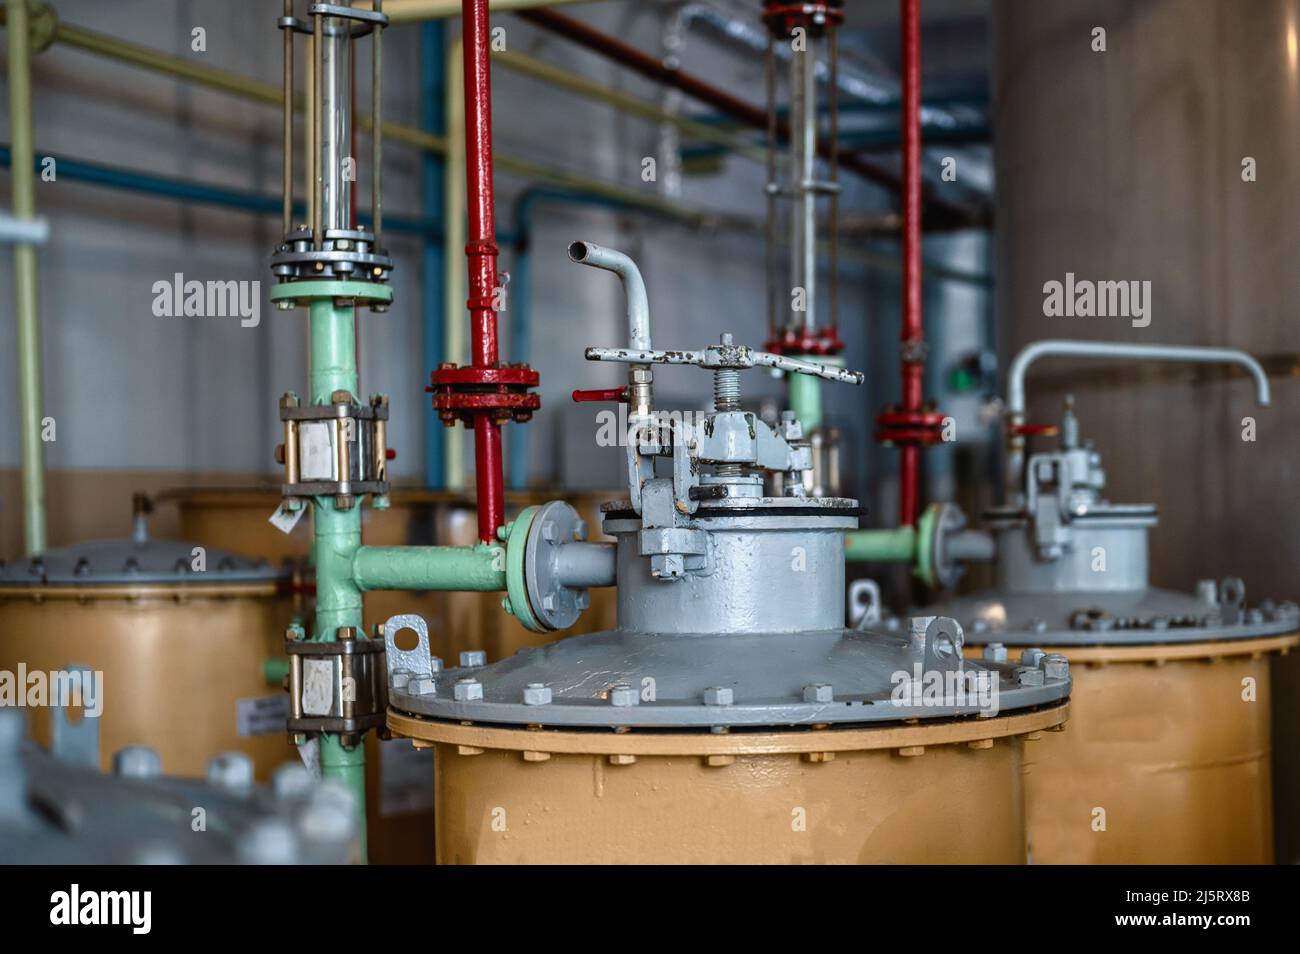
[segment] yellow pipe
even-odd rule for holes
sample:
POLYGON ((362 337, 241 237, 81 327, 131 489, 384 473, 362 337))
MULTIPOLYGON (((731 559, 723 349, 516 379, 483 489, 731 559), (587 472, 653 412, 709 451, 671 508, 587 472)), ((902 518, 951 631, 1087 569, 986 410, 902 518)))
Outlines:
MULTIPOLYGON (((448 46, 445 65, 446 160, 444 164, 444 288, 445 292, 444 325, 444 360, 462 365, 467 363, 466 334, 466 281, 467 269, 464 251, 466 240, 466 201, 464 184, 466 179, 463 66, 463 42, 458 35, 448 46)), ((466 484, 466 434, 456 425, 446 431, 444 462, 444 486, 451 490, 463 490, 466 484)))
POLYGON ((607 85, 594 82, 563 69, 514 51, 495 51, 492 59, 510 69, 551 85, 590 99, 604 102, 627 114, 635 115, 656 123, 670 123, 699 141, 722 146, 760 162, 766 162, 766 152, 764 148, 734 133, 672 113, 655 104, 617 90, 607 85))
MULTIPOLYGON (((22 472, 25 552, 32 556, 46 549, 46 523, 42 426, 42 379, 36 246, 23 241, 14 244, 14 285, 20 400, 21 468, 22 472)), ((27 220, 35 219, 35 189, 30 57, 31 51, 27 0, 7 0, 7 14, 14 27, 7 37, 11 152, 12 208, 15 218, 27 220)))
MULTIPOLYGON (((223 69, 198 63, 140 45, 59 22, 54 30, 54 40, 67 46, 255 101, 279 107, 283 104, 281 86, 258 81, 223 69)), ((692 224, 735 225, 750 231, 754 223, 704 212, 649 192, 635 190, 579 174, 574 174, 497 151, 493 158, 498 169, 526 178, 656 212, 692 224)), ((448 143, 445 137, 385 120, 381 125, 386 138, 418 148, 442 154, 448 154, 448 143)), ((357 123, 363 130, 370 127, 370 116, 358 116, 357 123)), ((296 105, 300 111, 306 107, 306 98, 299 96, 296 105)))

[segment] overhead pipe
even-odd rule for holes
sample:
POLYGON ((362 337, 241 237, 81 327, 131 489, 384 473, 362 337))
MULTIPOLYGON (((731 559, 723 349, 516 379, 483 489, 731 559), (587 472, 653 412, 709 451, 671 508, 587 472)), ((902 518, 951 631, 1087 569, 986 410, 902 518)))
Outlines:
MULTIPOLYGON (((148 47, 57 21, 51 11, 41 22, 50 21, 41 37, 41 49, 53 42, 249 100, 282 108, 283 98, 280 87, 148 47)), ((570 173, 521 157, 498 153, 494 157, 496 165, 503 171, 556 186, 706 224, 749 230, 753 226, 738 216, 693 207, 650 192, 640 191, 578 173, 570 173)), ((447 137, 383 119, 381 126, 383 137, 412 147, 440 154, 448 154, 447 137)), ((372 123, 369 116, 360 113, 355 120, 361 129, 368 129, 372 123)), ((307 104, 307 97, 297 96, 294 109, 301 113, 307 104)))
MULTIPOLYGON (((387 0, 383 7, 393 24, 445 19, 459 16, 462 12, 460 0, 387 0)), ((490 0, 491 13, 506 13, 539 6, 555 6, 588 0, 490 0)), ((363 8, 371 5, 367 1, 356 5, 363 8)))
MULTIPOLYGON (((61 180, 75 181, 154 197, 238 210, 261 215, 283 215, 282 199, 277 196, 204 183, 195 180, 160 175, 140 170, 89 162, 62 154, 55 154, 42 151, 40 157, 54 160, 61 180)), ((385 228, 389 231, 421 236, 441 246, 439 220, 432 218, 410 218, 403 216, 385 216, 385 228)), ((0 168, 12 165, 12 154, 8 145, 0 143, 0 168)), ((307 207, 301 202, 294 202, 292 214, 302 217, 307 207)), ((360 215, 359 222, 369 226, 369 216, 360 215)), ((39 168, 39 162, 33 157, 32 167, 39 168)))
MULTIPOLYGON (((767 111, 695 76, 663 62, 616 37, 603 33, 572 17, 549 9, 528 9, 517 14, 524 20, 574 42, 656 82, 671 86, 756 129, 766 130, 769 122, 767 111)), ((840 158, 840 164, 861 177, 898 193, 904 185, 895 173, 859 158, 840 158)), ((936 222, 978 224, 978 217, 964 207, 937 197, 930 197, 926 204, 936 222)), ((818 140, 817 154, 828 160, 832 157, 832 146, 828 140, 818 140)), ((791 131, 788 120, 777 119, 777 135, 788 139, 791 131)))
POLYGON ((765 160, 765 151, 761 145, 751 142, 743 136, 711 124, 677 114, 660 106, 519 52, 502 50, 493 53, 494 62, 516 72, 583 97, 608 104, 623 113, 640 117, 650 122, 671 124, 689 136, 721 152, 733 152, 761 162, 765 160))
MULTIPOLYGON (((44 474, 44 444, 42 438, 42 378, 36 245, 21 240, 13 246, 14 290, 19 388, 19 405, 25 553, 30 556, 42 553, 47 546, 44 474)), ((28 222, 35 219, 35 186, 31 83, 29 11, 26 0, 7 0, 7 13, 10 26, 7 37, 10 133, 13 159, 11 204, 14 217, 28 222)))

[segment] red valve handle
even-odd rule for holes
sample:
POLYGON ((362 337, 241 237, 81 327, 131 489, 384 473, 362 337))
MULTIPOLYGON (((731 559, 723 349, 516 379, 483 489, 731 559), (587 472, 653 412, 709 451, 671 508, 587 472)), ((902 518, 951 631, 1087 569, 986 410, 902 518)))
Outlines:
POLYGON ((397 453, 396 449, 392 448, 385 448, 385 460, 395 460, 397 457, 397 453))
POLYGON ((1010 430, 1013 436, 1022 436, 1026 437, 1039 436, 1056 436, 1059 432, 1059 426, 1050 424, 1023 424, 1011 426, 1010 430))
POLYGON ((598 402, 605 402, 609 401, 623 403, 628 403, 628 389, 624 387, 614 388, 583 390, 573 390, 572 395, 572 400, 577 403, 598 402))

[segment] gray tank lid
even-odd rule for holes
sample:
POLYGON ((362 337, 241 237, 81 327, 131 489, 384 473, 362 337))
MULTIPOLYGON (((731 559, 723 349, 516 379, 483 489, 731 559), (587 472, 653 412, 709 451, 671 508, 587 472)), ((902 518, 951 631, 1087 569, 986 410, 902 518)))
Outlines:
POLYGON ((963 626, 967 642, 978 645, 994 641, 1016 646, 1060 646, 1169 644, 1269 637, 1294 632, 1300 627, 1300 608, 1294 603, 1265 600, 1255 607, 1246 606, 1244 586, 1238 578, 1228 578, 1221 582, 1201 581, 1196 595, 1156 588, 1130 590, 1042 593, 1020 593, 989 590, 928 606, 923 612, 955 617, 963 626))
POLYGON ((386 623, 390 704, 398 710, 439 719, 494 724, 605 728, 686 729, 871 724, 989 715, 1062 702, 1069 694, 1070 680, 1064 658, 1029 649, 1020 660, 961 660, 960 628, 947 619, 934 629, 926 619, 917 636, 907 620, 890 631, 835 630, 792 633, 728 635, 659 634, 615 631, 566 638, 486 666, 480 653, 464 653, 454 669, 428 656, 427 630, 418 616, 401 616, 386 623), (960 671, 985 679, 983 699, 951 693, 924 697, 927 674, 960 671), (397 649, 396 634, 407 627, 420 635, 420 648, 408 651, 397 649), (923 681, 917 690, 910 688, 919 669, 923 681))
POLYGON ((276 581, 287 576, 287 569, 274 567, 262 559, 253 559, 215 548, 199 548, 198 544, 182 541, 121 538, 80 543, 56 549, 35 557, 17 559, 0 563, 0 587, 45 586, 148 585, 194 585, 276 581))

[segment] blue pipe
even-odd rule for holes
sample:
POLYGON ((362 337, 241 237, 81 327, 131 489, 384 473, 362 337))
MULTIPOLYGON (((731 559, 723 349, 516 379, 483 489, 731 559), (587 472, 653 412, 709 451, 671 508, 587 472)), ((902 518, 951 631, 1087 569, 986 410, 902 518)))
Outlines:
MULTIPOLYGON (((43 159, 54 158, 57 175, 66 179, 164 198, 247 211, 253 213, 279 216, 282 212, 282 197, 209 185, 191 180, 164 176, 57 156, 39 152, 35 171, 40 172, 43 159)), ((431 241, 441 242, 441 223, 399 216, 385 216, 385 227, 397 232, 430 236, 431 241)), ((8 144, 0 144, 0 166, 8 168, 12 162, 8 144)), ((368 224, 368 216, 362 216, 362 224, 368 224)), ((295 210, 303 215, 302 207, 295 210)))
MULTIPOLYGON (((422 258, 422 289, 423 367, 430 372, 443 360, 445 316, 444 249, 444 159, 427 150, 422 160, 423 213, 434 226, 426 235, 422 258)), ((446 130, 444 74, 445 70, 445 29, 442 21, 427 21, 421 28, 421 65, 422 129, 442 136, 446 130)), ((429 406, 423 412, 424 430, 424 479, 426 488, 441 489, 444 485, 445 427, 429 406)))

